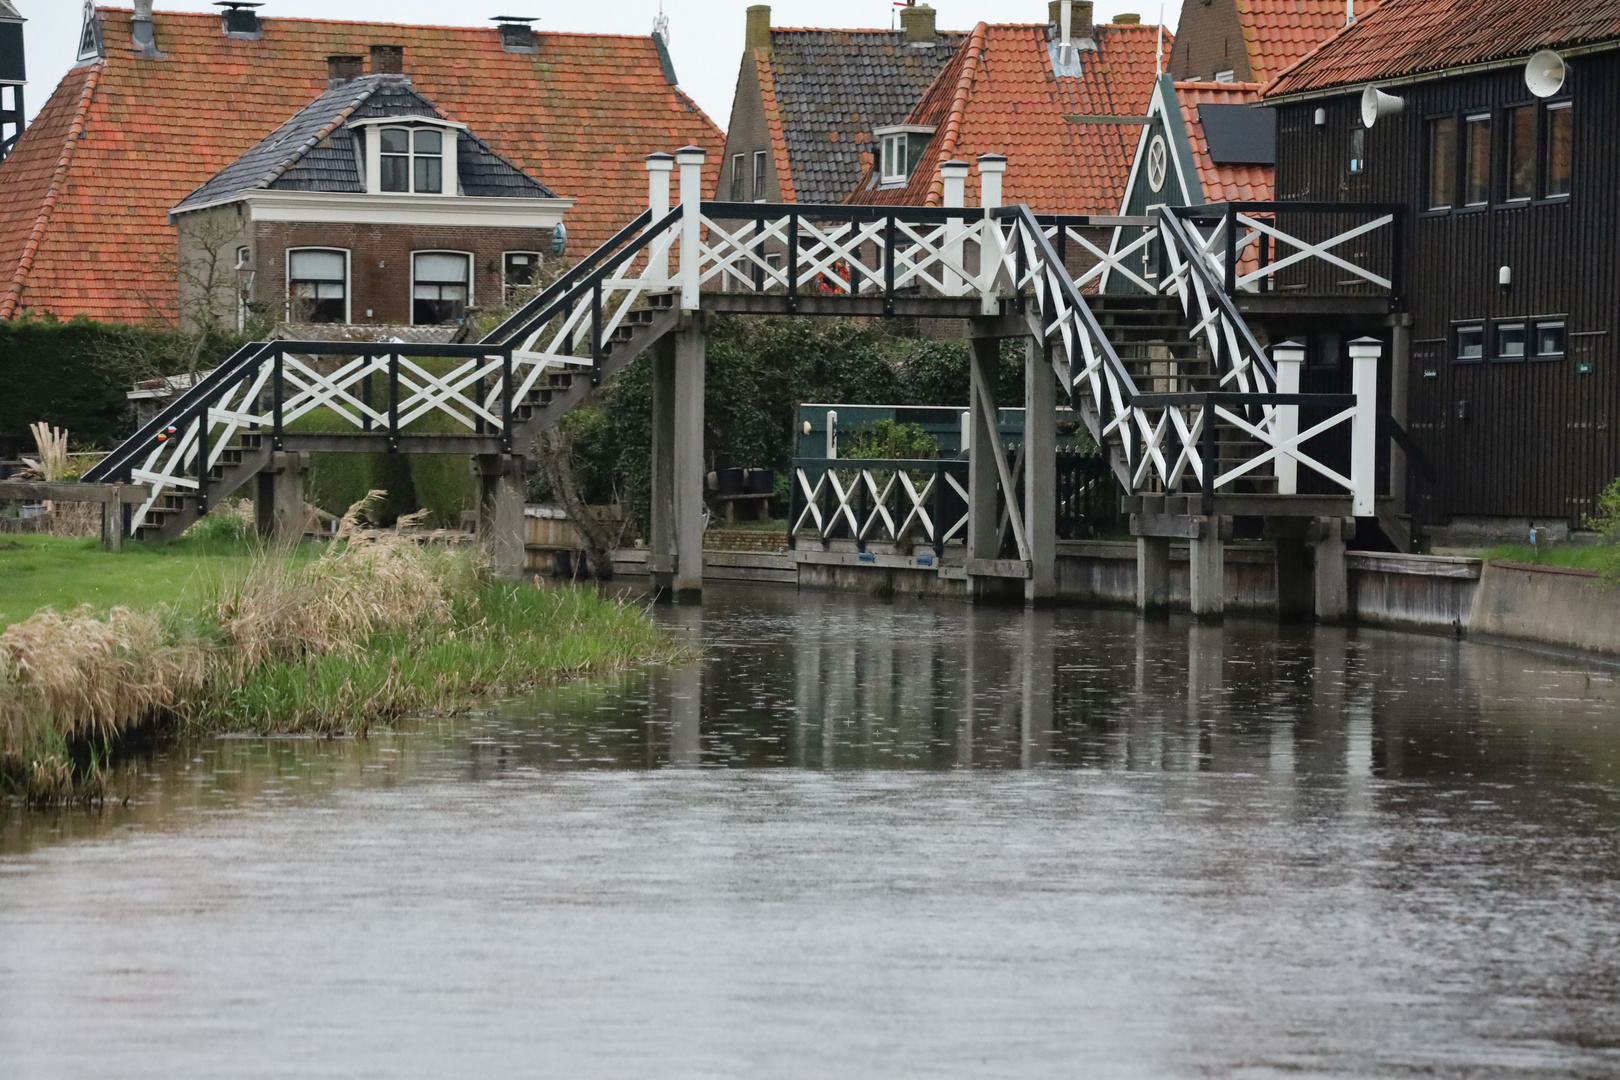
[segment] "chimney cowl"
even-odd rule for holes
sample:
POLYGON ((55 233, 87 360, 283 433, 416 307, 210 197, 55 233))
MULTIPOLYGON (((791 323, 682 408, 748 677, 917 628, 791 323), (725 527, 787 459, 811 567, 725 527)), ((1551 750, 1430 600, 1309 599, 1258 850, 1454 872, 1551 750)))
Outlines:
POLYGON ((917 45, 933 45, 937 39, 935 10, 927 4, 915 4, 902 9, 900 13, 900 21, 908 42, 917 45))
POLYGON ((332 89, 344 86, 363 76, 364 72, 365 57, 357 55, 333 55, 327 57, 329 81, 328 88, 332 89))
POLYGON ((505 16, 496 16, 491 19, 498 24, 503 51, 515 53, 532 54, 539 52, 537 36, 531 25, 536 19, 527 17, 505 16))
POLYGON ((747 21, 746 28, 745 48, 750 51, 761 48, 769 50, 771 46, 771 8, 767 5, 751 5, 746 12, 747 21))
POLYGON ((222 8, 222 25, 226 37, 243 40, 260 40, 262 36, 262 24, 256 10, 265 4, 251 0, 216 0, 215 6, 222 8))
MULTIPOLYGON (((1090 0, 1073 0, 1071 15, 1071 34, 1076 41, 1095 38, 1094 3, 1090 0)), ((1060 25, 1062 0, 1049 0, 1049 16, 1048 21, 1051 26, 1056 27, 1060 25)))
POLYGON ((404 47, 397 45, 375 44, 370 46, 370 74, 374 75, 393 74, 397 75, 404 74, 404 47))

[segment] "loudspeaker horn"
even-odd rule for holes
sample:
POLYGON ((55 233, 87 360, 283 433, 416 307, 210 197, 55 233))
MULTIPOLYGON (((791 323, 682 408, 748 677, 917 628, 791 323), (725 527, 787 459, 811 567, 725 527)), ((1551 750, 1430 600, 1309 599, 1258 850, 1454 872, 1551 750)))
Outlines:
POLYGON ((1361 101, 1361 113, 1364 126, 1370 130, 1381 117, 1396 115, 1405 110, 1405 99, 1384 92, 1370 85, 1364 91, 1361 101))
POLYGON ((1551 50, 1541 50, 1534 54, 1525 65, 1525 82, 1528 89, 1538 98, 1547 98, 1559 92, 1565 81, 1568 71, 1567 65, 1559 54, 1551 50))

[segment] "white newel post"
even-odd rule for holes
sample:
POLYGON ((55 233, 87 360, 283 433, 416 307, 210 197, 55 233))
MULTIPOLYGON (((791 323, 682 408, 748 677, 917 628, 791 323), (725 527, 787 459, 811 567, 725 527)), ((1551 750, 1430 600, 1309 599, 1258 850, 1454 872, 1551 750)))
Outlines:
MULTIPOLYGON (((671 183, 675 161, 674 156, 666 153, 657 153, 646 156, 646 166, 648 173, 649 189, 648 202, 651 218, 649 229, 655 226, 667 216, 670 209, 671 183)), ((649 276, 657 281, 656 287, 667 287, 669 280, 669 244, 661 239, 653 242, 650 255, 649 276)))
MULTIPOLYGON (((965 161, 953 160, 941 164, 940 171, 943 183, 943 205, 947 208, 965 208, 965 188, 970 166, 965 161)), ((965 218, 952 218, 947 220, 945 250, 946 259, 953 265, 962 267, 965 218)), ((948 268, 943 271, 942 278, 945 294, 949 296, 960 296, 966 291, 966 283, 962 276, 954 270, 948 268)))
POLYGON ((700 147, 688 146, 677 152, 676 160, 680 168, 680 193, 683 210, 681 234, 680 270, 682 295, 681 310, 695 311, 700 309, 700 285, 701 281, 699 245, 701 230, 702 172, 707 153, 700 147))
POLYGON ((990 211, 1002 207, 1002 182, 1008 158, 995 154, 987 154, 977 157, 981 186, 981 204, 984 210, 980 236, 979 286, 982 302, 981 313, 990 317, 1000 313, 999 298, 996 294, 995 285, 1001 266, 1000 224, 991 217, 990 211))
POLYGON ((1352 430, 1351 477, 1353 488, 1354 516, 1369 517, 1376 515, 1377 453, 1377 399, 1378 365, 1382 350, 1382 343, 1369 337, 1352 341, 1348 347, 1352 366, 1352 388, 1356 401, 1352 430))
MULTIPOLYGON (((1283 405, 1277 409, 1275 429, 1276 440, 1280 449, 1274 461, 1279 494, 1288 495, 1298 494, 1298 462, 1290 449, 1282 449, 1299 434, 1300 410, 1298 405, 1283 405)), ((1277 374, 1277 393, 1291 395, 1300 393, 1302 367, 1305 360, 1305 348, 1300 342, 1290 340, 1273 347, 1272 358, 1277 374)))

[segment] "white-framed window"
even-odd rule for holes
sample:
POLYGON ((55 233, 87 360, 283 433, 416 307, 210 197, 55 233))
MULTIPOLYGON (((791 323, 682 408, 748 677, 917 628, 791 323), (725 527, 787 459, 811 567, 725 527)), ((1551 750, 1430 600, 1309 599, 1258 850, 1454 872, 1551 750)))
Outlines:
POLYGON ((746 155, 738 153, 731 157, 730 202, 743 202, 746 198, 745 186, 747 178, 745 170, 746 155))
POLYGON ((412 261, 412 325, 441 325, 462 323, 473 298, 472 275, 473 256, 466 252, 440 251, 413 252, 412 261))
POLYGON ((539 278, 539 273, 544 259, 539 252, 504 252, 503 257, 503 283, 508 299, 515 290, 533 286, 539 278))
POLYGON ((1218 83, 1230 83, 1235 81, 1235 70, 1223 70, 1215 73, 1214 81, 1218 83))
POLYGON ((1481 323, 1466 323, 1455 326, 1454 361, 1460 363, 1475 363, 1483 361, 1485 354, 1485 326, 1481 323))
POLYGON ((904 133, 884 135, 881 141, 881 160, 880 183, 894 183, 906 181, 910 176, 909 160, 909 137, 904 133))
POLYGON ((905 125, 878 129, 872 133, 877 146, 877 168, 880 184, 898 184, 908 181, 923 156, 930 140, 936 129, 928 126, 905 125))
POLYGON ((287 250, 287 270, 288 318, 290 322, 345 324, 350 322, 350 252, 344 249, 305 248, 287 250))
POLYGON ((766 151, 755 151, 753 158, 753 200, 757 202, 767 201, 767 188, 766 184, 768 155, 766 151))
POLYGON ((357 121, 351 126, 365 131, 367 191, 374 194, 456 195, 459 188, 458 154, 461 125, 431 117, 406 116, 357 121))
POLYGON ((442 131, 428 128, 384 128, 379 131, 381 163, 381 191, 392 193, 442 194, 444 190, 444 152, 446 140, 442 131))
POLYGON ((1562 319, 1538 320, 1534 325, 1534 355, 1537 360, 1553 360, 1562 359, 1566 354, 1566 322, 1562 319))

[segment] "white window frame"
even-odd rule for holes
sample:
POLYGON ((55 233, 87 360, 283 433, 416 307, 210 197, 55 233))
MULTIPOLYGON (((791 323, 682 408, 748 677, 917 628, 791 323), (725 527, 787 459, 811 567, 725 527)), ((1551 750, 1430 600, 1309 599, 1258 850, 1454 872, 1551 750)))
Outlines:
POLYGON ((909 182, 918 161, 911 160, 912 140, 914 136, 932 137, 937 131, 936 127, 925 125, 897 125, 875 129, 872 134, 877 147, 875 166, 880 186, 900 185, 909 182), (888 149, 892 146, 904 147, 906 158, 898 172, 891 169, 893 161, 888 149))
POLYGON ((1216 72, 1213 79, 1217 83, 1231 83, 1235 81, 1235 68, 1216 72))
POLYGON ((283 253, 284 265, 284 291, 286 298, 286 319, 291 323, 293 302, 291 266, 294 253, 310 252, 341 253, 344 258, 344 273, 345 305, 343 325, 352 325, 353 295, 352 262, 352 250, 328 246, 305 246, 286 248, 283 253))
POLYGON ((466 309, 469 313, 475 305, 476 258, 475 253, 463 250, 435 248, 414 250, 410 254, 408 282, 408 311, 410 315, 410 325, 443 325, 416 323, 414 306, 416 301, 415 290, 417 285, 416 272, 416 262, 419 255, 463 255, 467 260, 468 273, 466 309))
POLYGON ((366 189, 369 194, 429 198, 453 197, 459 195, 459 134, 466 129, 465 125, 430 117, 416 116, 400 116, 356 121, 349 127, 366 129, 366 189), (384 192, 381 185, 381 132, 383 128, 410 131, 411 147, 408 192, 384 192), (415 133, 423 129, 437 129, 441 136, 441 192, 415 192, 415 133))
MULTIPOLYGON (((507 260, 509 256, 516 255, 532 256, 535 260, 536 269, 543 267, 545 259, 543 253, 534 250, 515 249, 508 251, 502 251, 500 259, 501 284, 503 292, 503 299, 509 299, 511 286, 506 282, 507 272, 507 260)), ((414 293, 414 256, 413 258, 413 295, 414 293)))
POLYGON ((731 155, 731 179, 729 191, 729 201, 740 202, 746 201, 745 172, 747 156, 744 152, 731 155))
POLYGON ((753 201, 758 203, 767 201, 768 172, 769 164, 767 151, 761 150, 753 152, 753 188, 752 193, 753 201))

